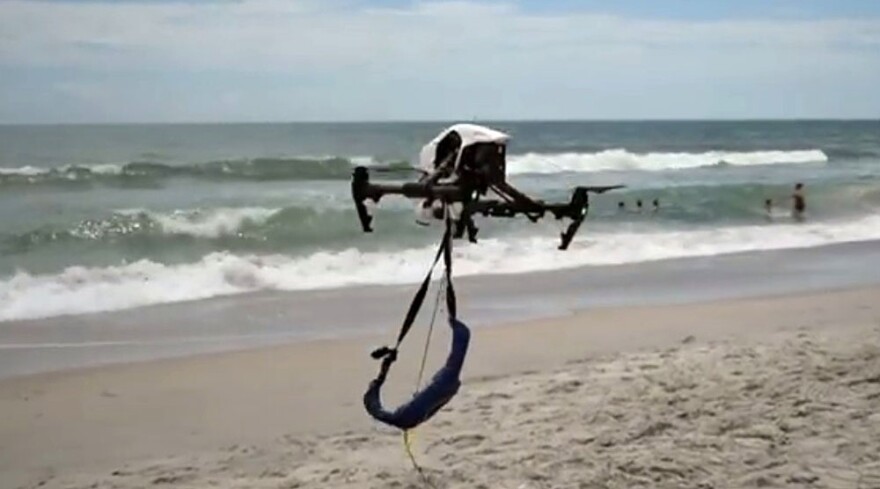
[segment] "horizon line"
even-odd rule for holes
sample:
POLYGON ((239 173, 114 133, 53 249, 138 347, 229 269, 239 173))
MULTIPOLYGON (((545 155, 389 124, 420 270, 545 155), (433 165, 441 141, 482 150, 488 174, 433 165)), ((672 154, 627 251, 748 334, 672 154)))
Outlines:
POLYGON ((192 120, 170 121, 114 121, 16 122, 0 121, 0 127, 19 126, 108 126, 186 125, 257 125, 280 124, 403 124, 438 123, 476 123, 480 122, 503 123, 511 122, 516 123, 530 122, 549 123, 560 122, 583 123, 613 123, 696 122, 880 122, 880 114, 876 117, 755 117, 731 118, 555 118, 466 118, 384 119, 304 120, 219 121, 192 120))

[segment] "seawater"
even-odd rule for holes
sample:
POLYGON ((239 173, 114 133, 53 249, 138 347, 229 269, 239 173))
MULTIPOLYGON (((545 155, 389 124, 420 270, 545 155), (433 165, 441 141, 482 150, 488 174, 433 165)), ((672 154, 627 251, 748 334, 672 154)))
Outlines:
MULTIPOLYGON (((387 168, 373 177, 400 181, 418 176, 411 169, 421 146, 452 122, 413 123, 0 126, 0 321, 126 308, 262 290, 299 290, 376 283, 409 283, 421 279, 441 229, 416 225, 411 201, 396 197, 384 198, 376 212, 374 234, 361 233, 349 192, 349 178, 354 164, 387 168)), ((512 134, 509 150, 509 180, 522 189, 545 200, 567 201, 574 185, 625 184, 626 188, 593 197, 588 219, 567 253, 555 250, 561 225, 550 218, 542 221, 478 219, 480 243, 456 242, 456 274, 511 273, 594 265, 617 264, 755 250, 799 248, 880 238, 880 121, 629 122, 478 122, 512 134), (795 182, 805 183, 808 209, 804 222, 790 219, 790 195, 795 182), (767 198, 775 202, 771 216, 763 208, 767 198)))

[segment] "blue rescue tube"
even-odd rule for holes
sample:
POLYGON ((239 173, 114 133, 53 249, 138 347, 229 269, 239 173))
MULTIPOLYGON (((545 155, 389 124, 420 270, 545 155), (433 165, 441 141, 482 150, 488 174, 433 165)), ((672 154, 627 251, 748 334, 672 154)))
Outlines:
POLYGON ((396 350, 387 351, 383 359, 379 375, 370 384, 363 398, 364 405, 369 414, 377 420, 403 430, 411 429, 429 419, 440 409, 447 404, 458 391, 461 384, 460 376, 470 339, 470 332, 467 326, 454 317, 449 317, 449 324, 452 330, 452 344, 450 352, 443 367, 434 375, 430 383, 414 395, 412 399, 392 412, 385 409, 381 404, 380 390, 385 381, 390 365, 396 360, 396 350))

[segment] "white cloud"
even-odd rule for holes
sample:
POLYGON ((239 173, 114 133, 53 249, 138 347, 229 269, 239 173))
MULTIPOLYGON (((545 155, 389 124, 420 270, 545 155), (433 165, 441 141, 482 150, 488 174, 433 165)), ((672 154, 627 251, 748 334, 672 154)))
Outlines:
POLYGON ((337 2, 254 0, 231 3, 54 3, 15 0, 4 2, 0 29, 5 35, 3 58, 7 63, 67 64, 116 63, 106 67, 154 65, 160 67, 175 63, 180 66, 234 69, 297 70, 298 63, 331 68, 364 60, 399 59, 413 61, 431 54, 449 59, 477 59, 489 56, 521 54, 520 50, 538 54, 557 49, 589 58, 608 48, 631 53, 651 49, 688 49, 696 47, 750 49, 770 48, 787 50, 853 48, 880 48, 880 22, 873 20, 794 21, 730 21, 696 22, 633 19, 585 13, 527 14, 508 4, 483 4, 472 2, 425 2, 403 9, 353 9, 337 2))
MULTIPOLYGON (((299 100, 294 92, 274 95, 306 107, 333 98, 354 104, 347 116, 366 117, 393 97, 424 98, 430 93, 464 98, 470 106, 508 116, 535 114, 538 107, 556 107, 556 113, 573 105, 561 97, 582 95, 606 117, 610 115, 595 92, 606 93, 605 99, 637 98, 648 116, 668 109, 666 101, 656 99, 657 90, 685 96, 702 92, 709 98, 716 89, 748 92, 766 81, 814 90, 833 87, 849 71, 861 85, 880 79, 880 20, 739 20, 699 21, 638 19, 578 12, 534 14, 523 11, 511 3, 421 2, 398 8, 369 8, 335 0, 249 0, 225 3, 55 3, 7 0, 0 7, 0 64, 11 70, 64 67, 109 75, 139 70, 186 74, 205 70, 325 79, 327 90, 313 86, 296 89, 306 100, 299 100)), ((419 112, 443 110, 449 103, 418 102, 419 112)), ((242 107, 260 94, 236 94, 234 106, 242 107)), ((620 113, 638 117, 638 108, 634 104, 620 113)), ((407 115, 406 101, 389 111, 407 115)), ((703 101, 711 113, 713 101, 703 101)))

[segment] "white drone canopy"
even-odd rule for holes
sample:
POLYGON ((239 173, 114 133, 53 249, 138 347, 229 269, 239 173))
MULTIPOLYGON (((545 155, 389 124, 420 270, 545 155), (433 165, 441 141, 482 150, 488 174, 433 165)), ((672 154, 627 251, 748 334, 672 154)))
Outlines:
MULTIPOLYGON (((460 123, 450 126, 444 130, 422 148, 419 159, 419 167, 428 174, 435 172, 439 163, 454 153, 455 157, 452 167, 455 171, 447 178, 438 181, 456 180, 456 174, 462 164, 462 156, 470 146, 490 144, 504 147, 511 136, 499 131, 480 125, 465 123, 460 123)), ((422 199, 416 206, 417 221, 423 224, 427 224, 434 220, 442 220, 442 210, 443 204, 440 200, 428 199, 422 199)), ((462 203, 456 202, 448 206, 452 219, 457 220, 461 211, 462 203)), ((503 180, 503 161, 495 167, 503 180)), ((475 157, 472 154, 467 157, 471 160, 475 157)), ((499 154, 503 155, 503 149, 499 154)))
POLYGON ((492 143, 503 145, 510 139, 509 135, 487 127, 468 123, 461 123, 450 126, 444 130, 422 148, 419 159, 419 167, 426 172, 431 172, 435 169, 435 165, 438 160, 443 158, 438 152, 446 154, 451 150, 457 150, 457 154, 454 168, 458 168, 463 148, 479 143, 492 143))

